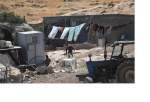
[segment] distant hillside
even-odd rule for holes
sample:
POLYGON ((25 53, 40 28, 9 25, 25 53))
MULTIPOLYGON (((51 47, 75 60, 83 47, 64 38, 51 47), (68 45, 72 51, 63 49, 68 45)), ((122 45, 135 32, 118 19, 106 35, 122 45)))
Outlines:
MULTIPOLYGON (((101 10, 104 9, 108 9, 107 7, 99 7, 95 9, 92 9, 92 11, 86 11, 86 9, 92 8, 101 4, 103 5, 110 4, 110 6, 114 4, 118 4, 122 2, 129 1, 134 1, 132 0, 72 0, 69 2, 64 2, 64 0, 0 0, 0 10, 7 11, 11 11, 20 16, 25 16, 28 22, 33 21, 37 21, 42 20, 42 17, 46 16, 50 16, 63 15, 67 13, 69 13, 74 11, 83 10, 81 9, 85 10, 85 13, 88 12, 88 14, 95 12, 101 13, 101 10)), ((127 9, 126 11, 125 9, 125 13, 130 14, 131 11, 127 9)), ((128 9, 132 9, 132 14, 134 10, 134 8, 133 7, 132 7, 128 9)), ((125 3, 125 5, 123 4, 125 7, 126 5, 125 3)), ((118 9, 114 10, 117 11, 118 9)), ((112 8, 108 8, 110 9, 112 8)))

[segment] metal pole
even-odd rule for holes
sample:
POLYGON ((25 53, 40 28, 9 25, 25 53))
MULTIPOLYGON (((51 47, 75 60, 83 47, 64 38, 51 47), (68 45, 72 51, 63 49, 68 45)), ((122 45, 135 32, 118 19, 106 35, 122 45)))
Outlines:
POLYGON ((90 25, 88 35, 88 43, 90 39, 91 29, 92 17, 91 15, 90 18, 90 25))

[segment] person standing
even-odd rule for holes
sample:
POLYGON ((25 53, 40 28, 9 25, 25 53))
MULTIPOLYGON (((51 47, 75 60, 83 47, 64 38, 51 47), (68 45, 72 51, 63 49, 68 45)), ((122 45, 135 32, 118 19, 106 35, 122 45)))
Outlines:
POLYGON ((66 50, 66 56, 67 54, 69 59, 72 55, 73 58, 73 49, 75 52, 75 50, 71 45, 67 45, 66 50))

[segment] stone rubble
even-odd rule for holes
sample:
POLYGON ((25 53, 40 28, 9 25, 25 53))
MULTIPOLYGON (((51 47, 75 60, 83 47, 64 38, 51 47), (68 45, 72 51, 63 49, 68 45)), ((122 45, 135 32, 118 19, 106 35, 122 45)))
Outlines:
POLYGON ((117 3, 110 2, 108 3, 100 3, 96 5, 96 6, 92 8, 86 9, 75 11, 73 11, 69 13, 63 14, 68 16, 73 15, 92 15, 107 14, 129 14, 134 15, 134 11, 135 7, 134 4, 134 0, 128 0, 128 1, 117 3))
MULTIPOLYGON (((10 67, 13 69, 9 76, 11 76, 12 82, 17 82, 18 79, 18 82, 27 83, 42 82, 46 83, 51 82, 53 83, 58 82, 79 82, 78 77, 76 80, 75 76, 82 73, 82 74, 86 74, 88 73, 86 65, 86 61, 88 61, 89 60, 88 55, 91 54, 92 56, 92 61, 102 60, 104 59, 103 55, 104 49, 100 47, 94 47, 96 48, 89 49, 85 49, 75 50, 74 55, 75 60, 76 58, 76 66, 78 66, 74 69, 72 71, 64 67, 64 59, 68 58, 67 57, 64 50, 51 51, 47 52, 47 54, 51 60, 51 62, 49 66, 39 66, 36 71, 31 71, 27 70, 23 73, 20 73, 19 69, 9 66, 10 67), (38 73, 39 72, 41 73, 38 73)), ((128 48, 130 52, 126 52, 127 55, 134 55, 134 47, 130 47, 128 48)), ((110 58, 112 49, 113 48, 109 47, 107 49, 108 54, 108 58, 110 58)), ((89 82, 91 80, 87 78, 89 82)), ((5 62, 4 60, 3 62, 5 62)))

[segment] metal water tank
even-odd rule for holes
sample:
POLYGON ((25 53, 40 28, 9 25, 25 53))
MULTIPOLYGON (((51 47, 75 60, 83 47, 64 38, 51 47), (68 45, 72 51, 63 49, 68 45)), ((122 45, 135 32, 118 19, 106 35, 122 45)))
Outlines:
POLYGON ((22 47, 23 49, 22 53, 21 56, 22 54, 22 59, 25 63, 26 64, 38 64, 36 65, 42 64, 45 59, 44 46, 44 34, 42 32, 36 31, 28 31, 26 32, 18 32, 17 37, 18 41, 18 45, 22 47))

